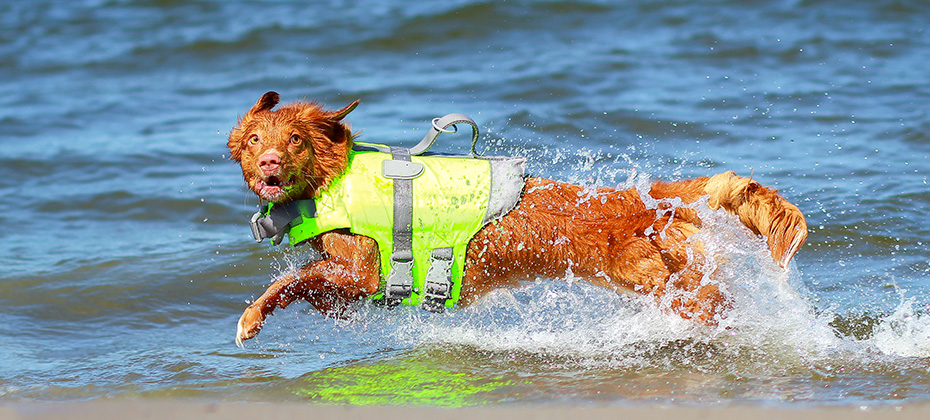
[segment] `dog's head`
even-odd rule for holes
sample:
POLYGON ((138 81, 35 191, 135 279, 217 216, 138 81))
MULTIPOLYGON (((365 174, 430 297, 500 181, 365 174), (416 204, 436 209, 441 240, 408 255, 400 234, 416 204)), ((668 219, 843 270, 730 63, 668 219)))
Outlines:
POLYGON ((352 135, 348 126, 341 120, 359 104, 358 100, 338 111, 326 111, 317 103, 297 102, 272 110, 280 100, 277 92, 266 92, 230 132, 228 143, 232 159, 240 163, 244 178, 249 188, 264 200, 280 204, 299 199, 313 198, 335 178, 346 169, 349 152, 352 146, 352 135))

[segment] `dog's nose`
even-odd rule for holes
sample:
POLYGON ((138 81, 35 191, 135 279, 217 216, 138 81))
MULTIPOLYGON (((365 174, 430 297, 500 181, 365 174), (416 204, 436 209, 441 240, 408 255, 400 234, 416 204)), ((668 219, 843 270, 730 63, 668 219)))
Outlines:
POLYGON ((260 157, 258 163, 260 168, 264 173, 266 175, 273 175, 277 172, 281 162, 280 156, 276 153, 267 153, 260 157))

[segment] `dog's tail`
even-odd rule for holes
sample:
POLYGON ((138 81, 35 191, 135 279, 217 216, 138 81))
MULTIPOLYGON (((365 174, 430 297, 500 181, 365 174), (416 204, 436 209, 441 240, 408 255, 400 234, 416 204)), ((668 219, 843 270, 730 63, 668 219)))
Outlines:
POLYGON ((728 212, 738 216, 742 223, 756 233, 767 237, 767 243, 773 257, 781 267, 785 268, 806 239, 808 233, 805 218, 798 208, 777 194, 776 190, 766 188, 754 180, 737 176, 732 170, 714 176, 707 180, 704 190, 709 196, 708 206, 713 209, 722 208, 728 212))

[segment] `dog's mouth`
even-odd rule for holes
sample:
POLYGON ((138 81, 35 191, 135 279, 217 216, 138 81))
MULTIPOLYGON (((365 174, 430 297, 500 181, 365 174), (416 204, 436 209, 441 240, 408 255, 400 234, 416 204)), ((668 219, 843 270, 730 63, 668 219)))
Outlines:
POLYGON ((290 182, 282 182, 282 181, 279 177, 275 176, 270 176, 265 179, 264 182, 267 186, 272 187, 282 187, 287 186, 293 184, 290 182))
POLYGON ((255 193, 265 200, 275 202, 285 197, 290 190, 294 187, 295 183, 292 177, 285 180, 278 176, 272 175, 259 180, 255 184, 254 189, 255 193))

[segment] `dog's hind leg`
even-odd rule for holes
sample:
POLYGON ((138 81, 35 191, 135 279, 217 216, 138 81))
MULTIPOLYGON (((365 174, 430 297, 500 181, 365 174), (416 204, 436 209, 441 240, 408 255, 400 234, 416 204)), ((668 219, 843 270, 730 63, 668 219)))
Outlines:
POLYGON ((680 208, 677 213, 682 213, 680 218, 673 218, 661 232, 653 237, 653 241, 661 251, 662 258, 671 274, 665 284, 655 290, 656 298, 685 319, 696 319, 708 325, 714 325, 717 321, 716 316, 724 309, 725 299, 719 287, 713 282, 705 281, 705 270, 709 269, 705 263, 707 256, 703 242, 696 240, 691 236, 698 232, 698 228, 693 222, 697 217, 690 212, 680 208))
POLYGON ((686 319, 694 319, 709 325, 716 324, 716 316, 723 308, 725 300, 719 288, 713 283, 703 283, 705 264, 704 246, 701 242, 688 239, 699 230, 693 223, 684 220, 664 218, 656 222, 656 232, 646 237, 632 237, 616 246, 618 257, 611 261, 611 266, 606 272, 610 279, 594 278, 590 280, 593 284, 618 290, 631 290, 653 295, 661 306, 669 309, 686 319))

